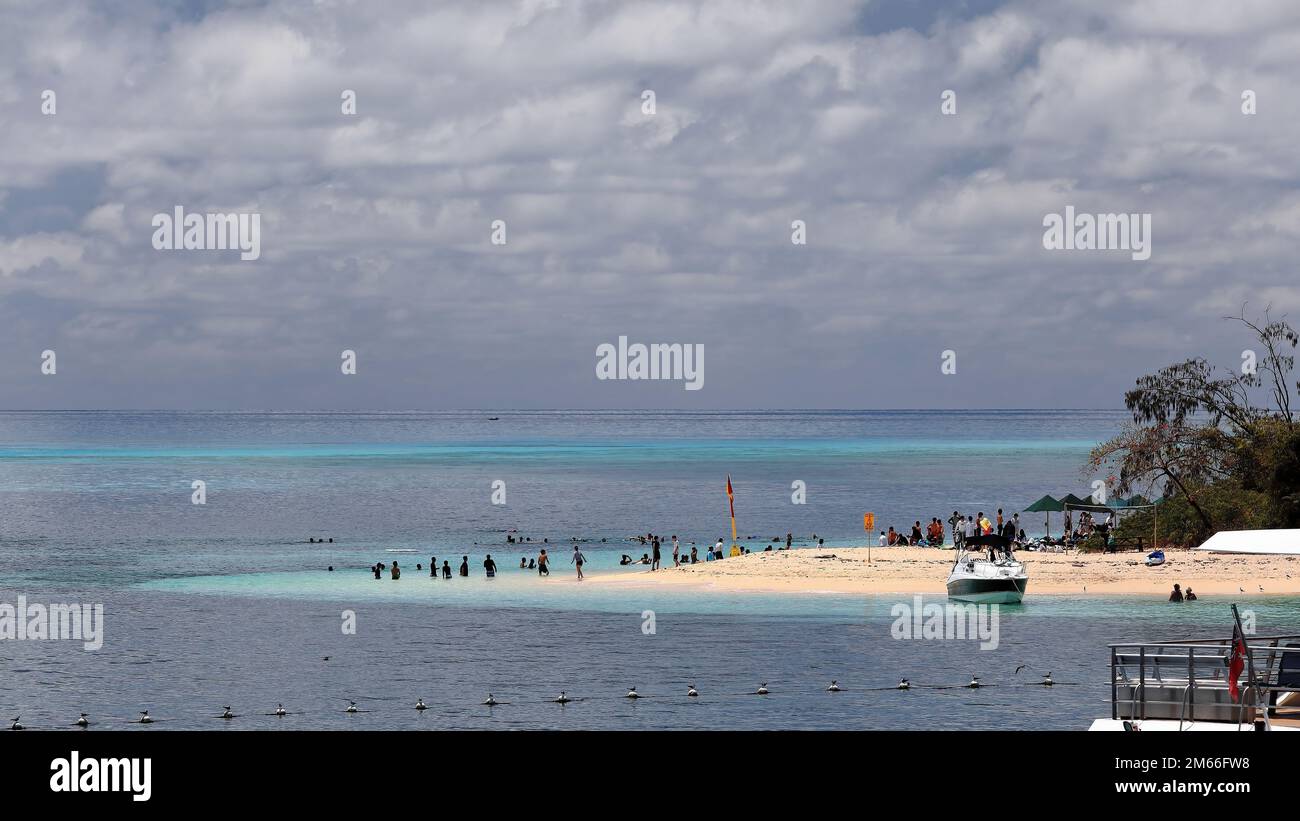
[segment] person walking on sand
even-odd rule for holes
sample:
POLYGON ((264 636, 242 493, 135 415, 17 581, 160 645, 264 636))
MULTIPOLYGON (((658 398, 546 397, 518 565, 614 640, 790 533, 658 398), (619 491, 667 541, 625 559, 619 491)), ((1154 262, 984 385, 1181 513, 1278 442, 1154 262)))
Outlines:
MULTIPOLYGON (((539 576, 549 576, 549 557, 545 549, 542 549, 537 560, 537 567, 539 576)), ((575 550, 577 549, 575 545, 575 550)))
POLYGON ((672 538, 673 546, 673 554, 674 567, 680 567, 679 544, 677 536, 673 534, 672 538))
POLYGON ((583 580, 584 577, 582 568, 585 561, 585 558, 576 544, 573 550, 573 554, 571 558, 571 563, 576 565, 577 580, 583 580))

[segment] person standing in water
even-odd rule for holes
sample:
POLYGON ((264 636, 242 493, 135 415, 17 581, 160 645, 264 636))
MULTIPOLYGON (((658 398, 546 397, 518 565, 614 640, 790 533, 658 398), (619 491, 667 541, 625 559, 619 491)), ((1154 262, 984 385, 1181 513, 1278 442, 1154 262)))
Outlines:
MULTIPOLYGON (((542 549, 537 560, 537 567, 539 576, 549 576, 549 557, 545 549, 542 549)), ((577 549, 575 545, 575 550, 577 549)))
POLYGON ((462 563, 459 569, 459 575, 462 577, 468 577, 469 575, 468 557, 463 555, 462 559, 462 563))
POLYGON ((430 570, 430 575, 432 578, 436 578, 438 574, 438 565, 436 560, 436 556, 431 557, 430 570))
POLYGON ((657 570, 659 567, 661 559, 661 549, 659 540, 656 536, 653 541, 652 546, 653 556, 651 566, 652 571, 657 570))
POLYGON ((452 579, 452 569, 451 569, 448 561, 444 560, 442 567, 442 573, 444 579, 452 579))
POLYGON ((577 580, 583 580, 584 577, 582 568, 585 561, 585 558, 576 544, 574 547, 571 563, 576 564, 577 580))
POLYGON ((483 563, 487 578, 494 578, 496 570, 496 565, 489 553, 487 555, 483 563))
POLYGON ((391 568, 391 580, 400 580, 400 569, 396 560, 393 561, 391 568))

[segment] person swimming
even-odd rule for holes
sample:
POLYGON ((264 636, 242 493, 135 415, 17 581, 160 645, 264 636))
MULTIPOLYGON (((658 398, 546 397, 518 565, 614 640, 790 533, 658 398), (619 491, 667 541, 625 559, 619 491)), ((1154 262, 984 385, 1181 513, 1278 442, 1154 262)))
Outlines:
POLYGON ((625 566, 633 563, 633 560, 626 554, 622 554, 620 561, 620 565, 625 566))
POLYGON ((528 565, 527 558, 521 557, 519 568, 522 569, 527 569, 528 565))
POLYGON ((536 560, 530 558, 528 561, 527 569, 535 569, 536 565, 536 560))

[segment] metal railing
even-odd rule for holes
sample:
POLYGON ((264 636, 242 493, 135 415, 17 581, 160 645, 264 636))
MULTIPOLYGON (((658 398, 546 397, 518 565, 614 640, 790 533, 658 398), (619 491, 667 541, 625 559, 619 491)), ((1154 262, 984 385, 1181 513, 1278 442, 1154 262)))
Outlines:
POLYGON ((1239 680, 1239 700, 1231 700, 1227 677, 1232 638, 1167 642, 1131 642, 1110 644, 1112 720, 1177 719, 1180 730, 1185 722, 1206 721, 1228 722, 1251 727, 1259 720, 1267 730, 1272 719, 1300 719, 1300 635, 1251 636, 1245 641, 1252 661, 1245 669, 1254 671, 1253 682, 1245 670, 1239 680))

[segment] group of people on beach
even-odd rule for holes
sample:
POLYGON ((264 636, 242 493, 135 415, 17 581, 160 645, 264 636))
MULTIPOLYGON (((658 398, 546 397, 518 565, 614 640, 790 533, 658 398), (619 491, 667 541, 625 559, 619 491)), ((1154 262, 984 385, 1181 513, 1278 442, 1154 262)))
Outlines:
MULTIPOLYGON (((953 544, 960 548, 967 539, 980 535, 1001 535, 1014 542, 1023 543, 1028 540, 1020 524, 1019 514, 1015 513, 1009 518, 1004 518, 1003 509, 997 509, 995 520, 990 520, 982 510, 972 517, 955 510, 947 521, 953 535, 953 544)), ((933 516, 923 530, 920 520, 915 521, 908 534, 891 526, 886 530, 879 531, 878 546, 926 546, 939 547, 944 545, 946 534, 944 524, 939 518, 933 516)))

